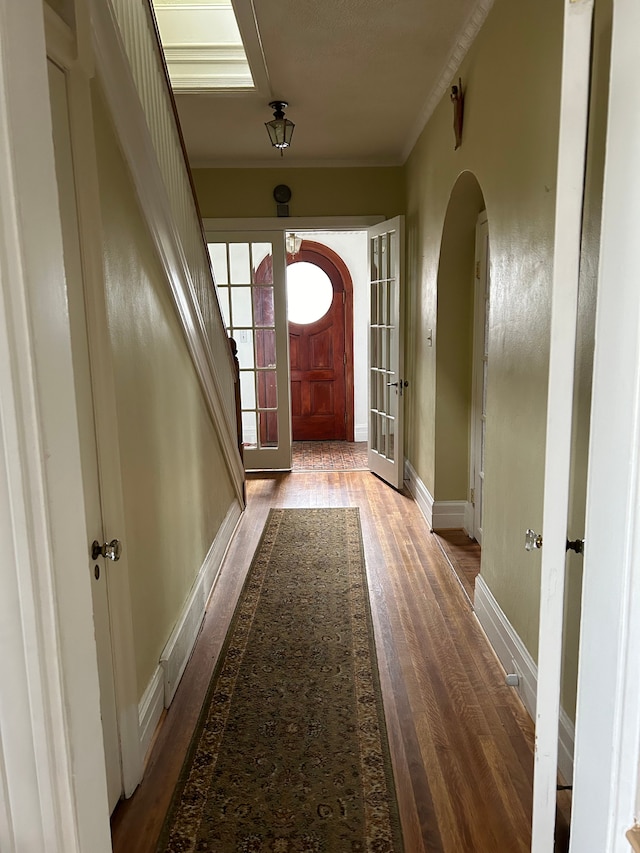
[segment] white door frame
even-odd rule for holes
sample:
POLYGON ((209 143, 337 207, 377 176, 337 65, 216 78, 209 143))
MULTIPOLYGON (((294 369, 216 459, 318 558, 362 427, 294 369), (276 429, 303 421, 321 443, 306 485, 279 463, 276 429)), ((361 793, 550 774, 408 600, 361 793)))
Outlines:
POLYGON ((90 79, 93 72, 89 25, 85 8, 82 4, 77 11, 78 39, 78 56, 58 37, 63 25, 50 9, 46 14, 46 36, 48 54, 65 73, 67 79, 71 141, 76 178, 76 194, 85 296, 85 305, 94 407, 102 511, 106 541, 117 538, 124 543, 123 553, 117 565, 106 569, 114 669, 114 679, 122 777, 122 792, 125 797, 131 796, 143 776, 143 757, 141 753, 138 708, 138 688, 135 668, 133 622, 126 543, 127 539, 122 485, 115 388, 104 291, 100 191, 94 141, 90 79))
POLYGON ((578 292, 590 76, 590 54, 593 0, 565 0, 555 220, 554 251, 551 303, 551 323, 544 482, 543 537, 541 580, 532 835, 532 853, 552 853, 554 845, 557 793, 558 744, 563 636, 565 575, 572 433, 572 419, 578 292))
POLYGON ((405 249, 404 228, 404 216, 398 216, 368 228, 369 305, 368 356, 369 405, 368 426, 368 468, 398 490, 402 488, 404 479, 404 398, 406 382, 404 372, 404 253, 405 249), (394 448, 392 456, 388 456, 383 442, 380 443, 377 424, 393 423, 394 448), (374 263, 372 255, 372 242, 381 237, 380 255, 374 277, 374 263), (382 305, 374 309, 374 300, 378 300, 383 293, 382 305), (387 246, 386 269, 382 259, 387 246), (383 404, 376 408, 377 403, 383 404))
POLYGON ((640 231, 640 91, 629 83, 629 71, 637 62, 640 6, 636 0, 614 0, 607 148, 597 305, 590 443, 585 556, 579 666, 571 840, 571 853, 630 853, 625 831, 639 818, 638 775, 640 749, 640 681, 637 670, 640 659, 640 418, 640 288, 638 284, 638 235, 640 231))
POLYGON ((107 853, 111 848, 102 748, 98 684, 89 577, 86 571, 86 530, 61 235, 50 116, 42 0, 0 0, 0 207, 0 523, 0 618, 4 648, 0 660, 0 683, 11 702, 0 702, 0 774, 5 802, 0 810, 0 847, 9 853, 30 849, 56 853, 107 853))
MULTIPOLYGON (((86 542, 105 542, 100 494, 93 396, 90 369, 85 301, 86 290, 80 237, 76 186, 77 182, 70 133, 69 78, 59 65, 49 60, 50 92, 58 189, 63 235, 63 246, 75 376, 76 404, 79 416, 79 431, 84 487, 85 512, 88 525, 86 542)), ((109 806, 112 811, 122 795, 122 778, 114 678, 114 666, 110 625, 106 567, 102 558, 94 560, 87 545, 86 556, 86 571, 90 574, 101 699, 101 708, 109 806)))
POLYGON ((486 356, 487 302, 487 292, 490 285, 489 276, 488 221, 486 209, 478 215, 475 233, 473 339, 472 362, 472 398, 470 432, 469 499, 466 510, 466 528, 469 535, 473 537, 481 544, 482 538, 482 511, 484 492, 484 471, 480 471, 483 455, 482 416, 486 398, 484 362, 486 356))
MULTIPOLYGON (((285 235, 291 232, 307 234, 325 233, 338 234, 342 232, 367 232, 368 228, 384 220, 384 216, 363 216, 275 217, 232 218, 204 218, 203 223, 206 241, 212 242, 219 238, 220 233, 227 232, 246 233, 248 240, 252 232, 261 231, 278 231, 285 235)), ((364 342, 368 333, 368 304, 369 298, 364 279, 368 277, 366 257, 363 260, 362 267, 354 267, 343 257, 349 267, 354 279, 354 418, 360 420, 354 420, 354 441, 365 441, 368 434, 368 388, 366 343, 357 353, 355 348, 357 340, 364 342), (361 272, 363 288, 358 288, 356 283, 359 268, 361 272), (360 301, 360 313, 355 309, 360 301)), ((326 243, 341 254, 331 241, 326 243)))

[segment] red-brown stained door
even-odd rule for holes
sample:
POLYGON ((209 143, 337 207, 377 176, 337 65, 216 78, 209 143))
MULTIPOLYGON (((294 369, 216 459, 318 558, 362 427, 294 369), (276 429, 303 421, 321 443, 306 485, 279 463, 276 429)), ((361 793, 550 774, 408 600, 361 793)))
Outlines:
POLYGON ((309 261, 322 267, 329 276, 333 287, 333 297, 329 310, 320 319, 305 325, 289 322, 292 429, 293 440, 346 440, 345 333, 345 322, 344 285, 340 276, 330 265, 317 258, 306 257, 302 251, 295 259, 309 261))

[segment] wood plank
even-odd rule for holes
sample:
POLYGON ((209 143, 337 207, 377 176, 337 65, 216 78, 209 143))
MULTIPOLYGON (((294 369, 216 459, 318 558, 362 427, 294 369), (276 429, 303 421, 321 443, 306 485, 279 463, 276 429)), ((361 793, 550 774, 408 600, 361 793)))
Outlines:
POLYGON ((528 851, 531 839, 533 727, 515 692, 504 685, 504 673, 486 639, 453 572, 411 497, 392 489, 368 472, 312 472, 250 476, 247 482, 248 506, 225 561, 198 643, 174 701, 159 732, 144 781, 132 799, 117 807, 112 826, 115 853, 152 853, 215 661, 270 506, 359 506, 381 681, 406 853, 487 853, 528 851))

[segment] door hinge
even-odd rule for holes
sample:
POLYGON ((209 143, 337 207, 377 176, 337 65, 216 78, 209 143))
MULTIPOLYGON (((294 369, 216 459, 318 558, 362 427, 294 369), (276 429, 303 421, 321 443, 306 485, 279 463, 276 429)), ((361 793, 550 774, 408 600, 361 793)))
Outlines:
POLYGON ((345 303, 346 305, 346 291, 343 290, 342 295, 343 306, 345 303))
POLYGON ((473 506, 475 506, 475 490, 476 489, 472 488, 470 490, 470 501, 473 506))
POLYGON ((347 361, 347 356, 346 352, 344 353, 343 354, 343 363, 346 367, 347 361))
POLYGON ((480 275, 480 261, 476 261, 476 279, 480 280, 481 276, 480 275))

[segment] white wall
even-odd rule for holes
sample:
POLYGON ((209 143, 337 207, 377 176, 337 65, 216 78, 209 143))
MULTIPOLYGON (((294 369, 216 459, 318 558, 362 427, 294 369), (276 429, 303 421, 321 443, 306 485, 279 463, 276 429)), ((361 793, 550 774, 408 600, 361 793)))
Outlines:
POLYGON ((367 399, 367 330, 369 313, 368 296, 367 251, 367 231, 304 231, 295 231, 300 236, 324 244, 337 253, 347 266, 353 282, 354 352, 354 441, 366 441, 368 436, 367 399))

